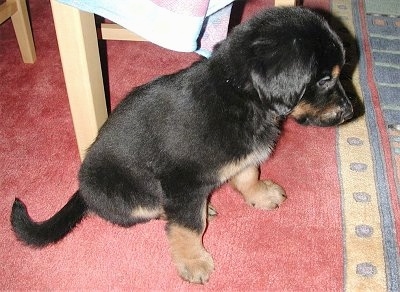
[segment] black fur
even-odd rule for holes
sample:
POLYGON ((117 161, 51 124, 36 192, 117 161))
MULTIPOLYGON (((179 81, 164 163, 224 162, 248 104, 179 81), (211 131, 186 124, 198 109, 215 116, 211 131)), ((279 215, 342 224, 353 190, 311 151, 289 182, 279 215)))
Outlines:
POLYGON ((166 217, 170 224, 178 224, 200 233, 205 228, 202 212, 209 193, 223 182, 219 176, 219 171, 226 165, 240 160, 253 153, 265 153, 257 158, 261 161, 274 146, 280 133, 280 125, 291 113, 299 122, 324 126, 338 124, 351 117, 352 107, 337 78, 331 75, 334 66, 342 67, 344 60, 344 52, 342 44, 323 19, 308 10, 301 8, 277 8, 261 12, 249 21, 235 28, 226 40, 217 45, 211 58, 194 64, 190 67, 174 74, 161 77, 132 91, 118 106, 101 129, 96 140, 90 148, 79 172, 79 190, 64 209, 44 223, 34 223, 29 217, 21 202, 16 199, 11 217, 13 229, 19 238, 28 244, 40 246, 57 241, 69 232, 89 210, 114 223, 123 226, 129 226, 160 216, 166 217), (132 216, 132 210, 139 207, 153 212, 151 217, 139 212, 132 216), (313 111, 306 111, 299 107, 300 103, 310 105, 313 111))
POLYGON ((38 223, 33 222, 27 215, 26 206, 18 199, 15 200, 12 210, 11 222, 14 230, 18 238, 22 241, 34 246, 42 247, 60 240, 74 228, 82 219, 86 213, 87 207, 79 192, 76 192, 66 205, 57 213, 51 218, 49 220, 38 223))

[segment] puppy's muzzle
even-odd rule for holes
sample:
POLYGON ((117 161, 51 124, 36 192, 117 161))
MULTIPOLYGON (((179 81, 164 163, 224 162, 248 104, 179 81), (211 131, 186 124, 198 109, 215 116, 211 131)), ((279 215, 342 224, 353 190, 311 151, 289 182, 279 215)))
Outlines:
POLYGON ((338 112, 340 123, 342 123, 352 118, 354 113, 352 104, 348 98, 343 98, 340 107, 340 111, 338 112))

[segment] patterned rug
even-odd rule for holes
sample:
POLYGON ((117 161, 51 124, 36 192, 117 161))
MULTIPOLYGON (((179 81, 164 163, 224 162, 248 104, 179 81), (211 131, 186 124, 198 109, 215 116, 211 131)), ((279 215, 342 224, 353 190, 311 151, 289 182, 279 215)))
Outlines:
MULTIPOLYGON (((364 115, 354 122, 346 126, 338 128, 337 136, 339 171, 341 175, 344 245, 344 289, 351 291, 400 291, 399 262, 400 220, 399 200, 400 178, 400 17, 400 3, 396 0, 390 1, 332 0, 332 11, 338 18, 335 24, 347 47, 349 67, 348 77, 352 79, 353 89, 352 95, 360 97, 365 107, 364 115)), ((351 90, 348 83, 347 90, 351 90)))

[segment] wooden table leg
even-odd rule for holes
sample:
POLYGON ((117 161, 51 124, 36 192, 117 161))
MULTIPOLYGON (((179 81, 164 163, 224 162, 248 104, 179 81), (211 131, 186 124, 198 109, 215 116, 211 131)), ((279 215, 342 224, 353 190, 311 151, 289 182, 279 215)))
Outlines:
POLYGON ((62 4, 55 0, 51 0, 54 21, 67 91, 80 157, 83 159, 88 148, 96 138, 99 129, 106 120, 108 115, 105 97, 103 80, 100 62, 97 35, 93 14, 81 11, 73 7, 62 4))

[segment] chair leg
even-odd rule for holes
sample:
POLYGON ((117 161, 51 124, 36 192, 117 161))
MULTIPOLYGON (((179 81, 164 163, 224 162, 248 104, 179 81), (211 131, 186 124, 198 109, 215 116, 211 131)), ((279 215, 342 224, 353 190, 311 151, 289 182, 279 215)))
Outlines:
POLYGON ((19 46, 22 57, 24 63, 34 63, 36 59, 36 54, 33 39, 31 27, 30 23, 26 4, 25 0, 14 0, 17 6, 17 11, 11 16, 12 22, 15 32, 19 46))
POLYGON ((99 54, 97 35, 93 14, 81 11, 73 7, 62 4, 55 0, 51 0, 54 21, 67 91, 80 157, 83 159, 89 146, 91 145, 98 133, 98 131, 107 118, 107 108, 105 98, 104 87, 99 54))

